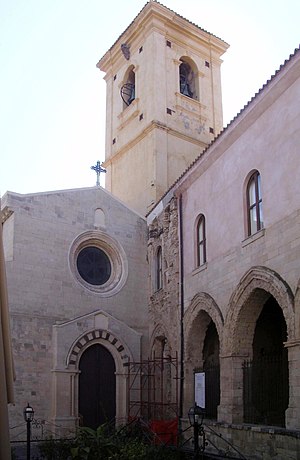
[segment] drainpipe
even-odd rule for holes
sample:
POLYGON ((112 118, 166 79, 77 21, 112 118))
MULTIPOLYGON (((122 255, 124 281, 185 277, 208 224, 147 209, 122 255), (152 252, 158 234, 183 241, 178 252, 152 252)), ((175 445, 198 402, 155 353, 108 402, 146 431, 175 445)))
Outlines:
POLYGON ((180 194, 179 199, 179 242, 180 264, 180 384, 179 407, 179 414, 180 426, 181 424, 181 420, 183 416, 183 410, 184 376, 184 329, 183 325, 184 309, 184 284, 183 249, 183 231, 182 208, 182 194, 180 194))

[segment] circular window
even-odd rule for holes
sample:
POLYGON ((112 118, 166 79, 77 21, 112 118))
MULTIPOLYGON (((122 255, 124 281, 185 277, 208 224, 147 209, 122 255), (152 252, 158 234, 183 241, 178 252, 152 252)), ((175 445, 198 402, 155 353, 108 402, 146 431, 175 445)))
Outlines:
POLYGON ((93 285, 102 285, 108 281, 110 277, 111 273, 111 264, 109 259, 105 252, 98 248, 93 246, 82 249, 79 253, 77 259, 77 268, 80 275, 85 281, 93 285))
POLYGON ((127 279, 128 273, 128 265, 126 255, 121 245, 115 240, 104 232, 96 230, 86 232, 78 236, 72 243, 69 254, 69 262, 71 271, 76 280, 85 288, 98 294, 104 297, 108 297, 117 293, 124 285, 127 279))

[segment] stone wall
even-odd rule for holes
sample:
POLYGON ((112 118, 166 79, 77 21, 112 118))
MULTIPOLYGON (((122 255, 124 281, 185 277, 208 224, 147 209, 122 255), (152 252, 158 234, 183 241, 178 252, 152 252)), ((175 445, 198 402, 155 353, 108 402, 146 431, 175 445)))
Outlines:
POLYGON ((297 460, 300 456, 300 435, 298 431, 280 430, 282 429, 256 426, 216 424, 208 424, 205 429, 208 442, 206 452, 216 453, 216 448, 212 446, 217 446, 221 455, 237 458, 241 458, 240 454, 250 460, 269 460, 274 459, 297 460))
POLYGON ((177 201, 174 197, 168 204, 162 213, 153 220, 149 227, 148 253, 149 271, 149 283, 150 295, 149 306, 150 328, 150 347, 154 346, 156 338, 164 336, 167 340, 170 351, 173 354, 179 351, 180 343, 180 319, 179 296, 179 252, 178 229, 178 216, 177 201), (162 247, 163 277, 162 288, 157 291, 155 286, 156 270, 156 255, 158 247, 162 247))
MULTIPOLYGON (((74 425, 78 416, 78 398, 77 394, 79 353, 77 357, 76 369, 71 371, 76 375, 72 389, 70 385, 70 371, 67 367, 67 357, 74 343, 93 330, 103 329, 127 349, 127 354, 131 359, 138 360, 148 355, 147 291, 140 288, 147 278, 146 245, 146 224, 144 219, 100 188, 94 188, 24 195, 8 193, 3 197, 2 203, 10 212, 4 225, 9 304, 11 319, 13 350, 16 374, 16 404, 10 408, 10 426, 21 426, 12 431, 12 437, 18 440, 17 432, 23 432, 23 409, 29 401, 35 411, 35 418, 44 420, 50 433, 54 431, 58 410, 61 417, 59 424, 74 425), (112 281, 105 283, 103 287, 88 286, 79 276, 76 269, 76 252, 86 242, 90 244, 104 244, 112 264, 112 281), (57 325, 60 332, 59 347, 54 340, 54 330, 57 325), (102 312, 103 320, 100 325, 96 312, 102 312)), ((117 388, 120 395, 118 403, 122 405, 122 410, 117 408, 117 415, 124 417, 126 410, 126 378, 117 388)), ((99 335, 94 337, 94 342, 101 342, 121 364, 122 358, 110 340, 102 340, 99 335)), ((82 345, 81 352, 85 349, 82 345)))

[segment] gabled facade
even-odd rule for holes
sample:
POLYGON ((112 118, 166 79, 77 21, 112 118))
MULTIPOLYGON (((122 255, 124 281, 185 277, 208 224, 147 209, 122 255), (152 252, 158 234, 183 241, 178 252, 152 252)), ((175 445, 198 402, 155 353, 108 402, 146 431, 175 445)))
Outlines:
MULTIPOLYGON (((23 406, 29 401, 38 417, 44 424, 33 435, 41 438, 41 428, 50 433, 67 434, 80 424, 97 427, 100 420, 122 422, 126 419, 127 407, 126 362, 139 361, 147 356, 148 345, 147 296, 146 290, 137 289, 147 277, 146 253, 146 224, 144 219, 100 187, 23 195, 8 192, 2 199, 4 221, 3 225, 12 335, 16 375, 15 390, 16 405, 11 408, 11 426, 19 426, 19 431, 23 431, 23 406)), ((12 431, 12 439, 18 439, 18 428, 12 431)))

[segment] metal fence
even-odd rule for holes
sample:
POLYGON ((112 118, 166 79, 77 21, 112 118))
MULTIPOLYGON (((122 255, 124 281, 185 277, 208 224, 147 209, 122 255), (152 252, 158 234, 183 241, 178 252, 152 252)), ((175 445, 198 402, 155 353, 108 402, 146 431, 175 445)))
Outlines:
POLYGON ((285 427, 285 411, 288 406, 289 391, 288 378, 288 363, 286 349, 281 352, 264 355, 252 360, 246 360, 243 364, 243 393, 244 415, 244 422, 249 423, 285 427))
POLYGON ((217 409, 220 402, 220 365, 211 365, 209 366, 205 366, 205 413, 205 417, 209 419, 217 419, 217 409))

